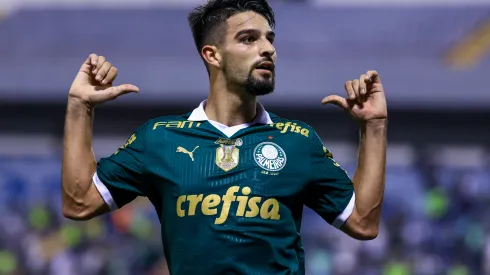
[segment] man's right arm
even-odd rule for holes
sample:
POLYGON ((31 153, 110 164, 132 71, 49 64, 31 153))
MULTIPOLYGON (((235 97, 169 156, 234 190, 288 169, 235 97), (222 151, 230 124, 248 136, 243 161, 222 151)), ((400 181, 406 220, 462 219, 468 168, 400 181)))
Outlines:
POLYGON ((82 101, 71 97, 68 101, 65 123, 63 149, 62 172, 62 209, 63 215, 67 218, 75 220, 86 220, 105 213, 109 212, 110 210, 93 182, 92 178, 96 170, 97 163, 92 148, 92 129, 94 110, 82 101))
MULTIPOLYGON (((126 179, 120 175, 126 173, 125 168, 132 165, 105 165, 101 171, 104 175, 103 180, 96 174, 97 164, 92 148, 92 126, 95 106, 116 98, 121 95, 140 91, 136 86, 128 84, 113 86, 113 81, 117 78, 118 71, 105 57, 92 54, 83 62, 70 88, 66 113, 64 135, 62 169, 62 212, 65 217, 76 220, 86 220, 105 213, 116 206, 110 203, 113 198, 109 189, 105 185, 115 185, 112 190, 125 200, 119 200, 121 205, 130 201, 134 194, 138 195, 142 192, 132 192, 124 191, 124 186, 120 187, 119 183, 124 184, 126 179), (116 185, 110 175, 113 173, 117 181, 116 185), (121 167, 122 171, 118 171, 114 166, 121 167), (123 191, 119 193, 118 189, 122 187, 123 191)), ((138 162, 139 155, 132 159, 128 157, 122 161, 131 162, 134 158, 138 162)), ((130 177, 129 181, 134 180, 130 177)))

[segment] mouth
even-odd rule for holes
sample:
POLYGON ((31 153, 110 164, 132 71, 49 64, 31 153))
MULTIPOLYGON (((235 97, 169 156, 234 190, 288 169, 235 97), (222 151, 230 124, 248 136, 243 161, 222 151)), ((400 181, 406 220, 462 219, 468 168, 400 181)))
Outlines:
POLYGON ((274 72, 275 68, 275 67, 274 63, 269 61, 265 61, 256 66, 255 69, 268 71, 270 72, 274 72))

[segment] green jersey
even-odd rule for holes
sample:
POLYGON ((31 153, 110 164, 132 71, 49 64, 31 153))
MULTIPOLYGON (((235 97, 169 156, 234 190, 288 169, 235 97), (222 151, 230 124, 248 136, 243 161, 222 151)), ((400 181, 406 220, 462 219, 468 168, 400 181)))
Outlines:
POLYGON ((192 274, 305 274, 304 253, 299 233, 304 205, 310 207, 327 222, 339 228, 352 212, 354 201, 353 185, 347 174, 335 161, 314 130, 303 122, 284 119, 266 112, 259 103, 257 119, 252 123, 230 127, 208 120, 204 112, 203 104, 191 113, 180 116, 166 116, 150 120, 135 131, 126 144, 112 155, 99 161, 93 181, 107 204, 114 210, 130 202, 138 196, 146 196, 152 202, 159 216, 164 250, 171 274, 183 275, 192 274))

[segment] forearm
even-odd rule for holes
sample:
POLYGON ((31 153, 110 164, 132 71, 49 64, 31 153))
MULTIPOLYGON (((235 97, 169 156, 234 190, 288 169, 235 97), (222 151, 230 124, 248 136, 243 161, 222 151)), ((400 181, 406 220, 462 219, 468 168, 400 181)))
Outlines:
POLYGON ((377 228, 380 220, 385 183, 386 157, 386 140, 387 124, 386 119, 361 125, 358 165, 353 178, 354 187, 356 195, 355 208, 356 219, 361 227, 367 229, 377 228))
POLYGON ((76 99, 70 98, 67 105, 64 133, 62 169, 62 190, 63 212, 66 213, 72 212, 79 213, 86 207, 86 198, 93 186, 92 181, 92 176, 96 168, 96 160, 92 148, 93 109, 87 105, 76 99))

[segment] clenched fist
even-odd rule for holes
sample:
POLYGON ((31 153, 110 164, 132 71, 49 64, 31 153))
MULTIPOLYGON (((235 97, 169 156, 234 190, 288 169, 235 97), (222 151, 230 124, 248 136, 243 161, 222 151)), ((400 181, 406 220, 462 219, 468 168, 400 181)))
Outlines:
POLYGON ((114 99, 123 94, 134 92, 139 92, 139 88, 130 84, 125 84, 117 86, 113 86, 113 81, 116 79, 118 71, 111 63, 107 61, 105 57, 94 54, 91 54, 83 64, 80 69, 73 82, 69 92, 69 97, 78 99, 92 107, 98 104, 114 99))

